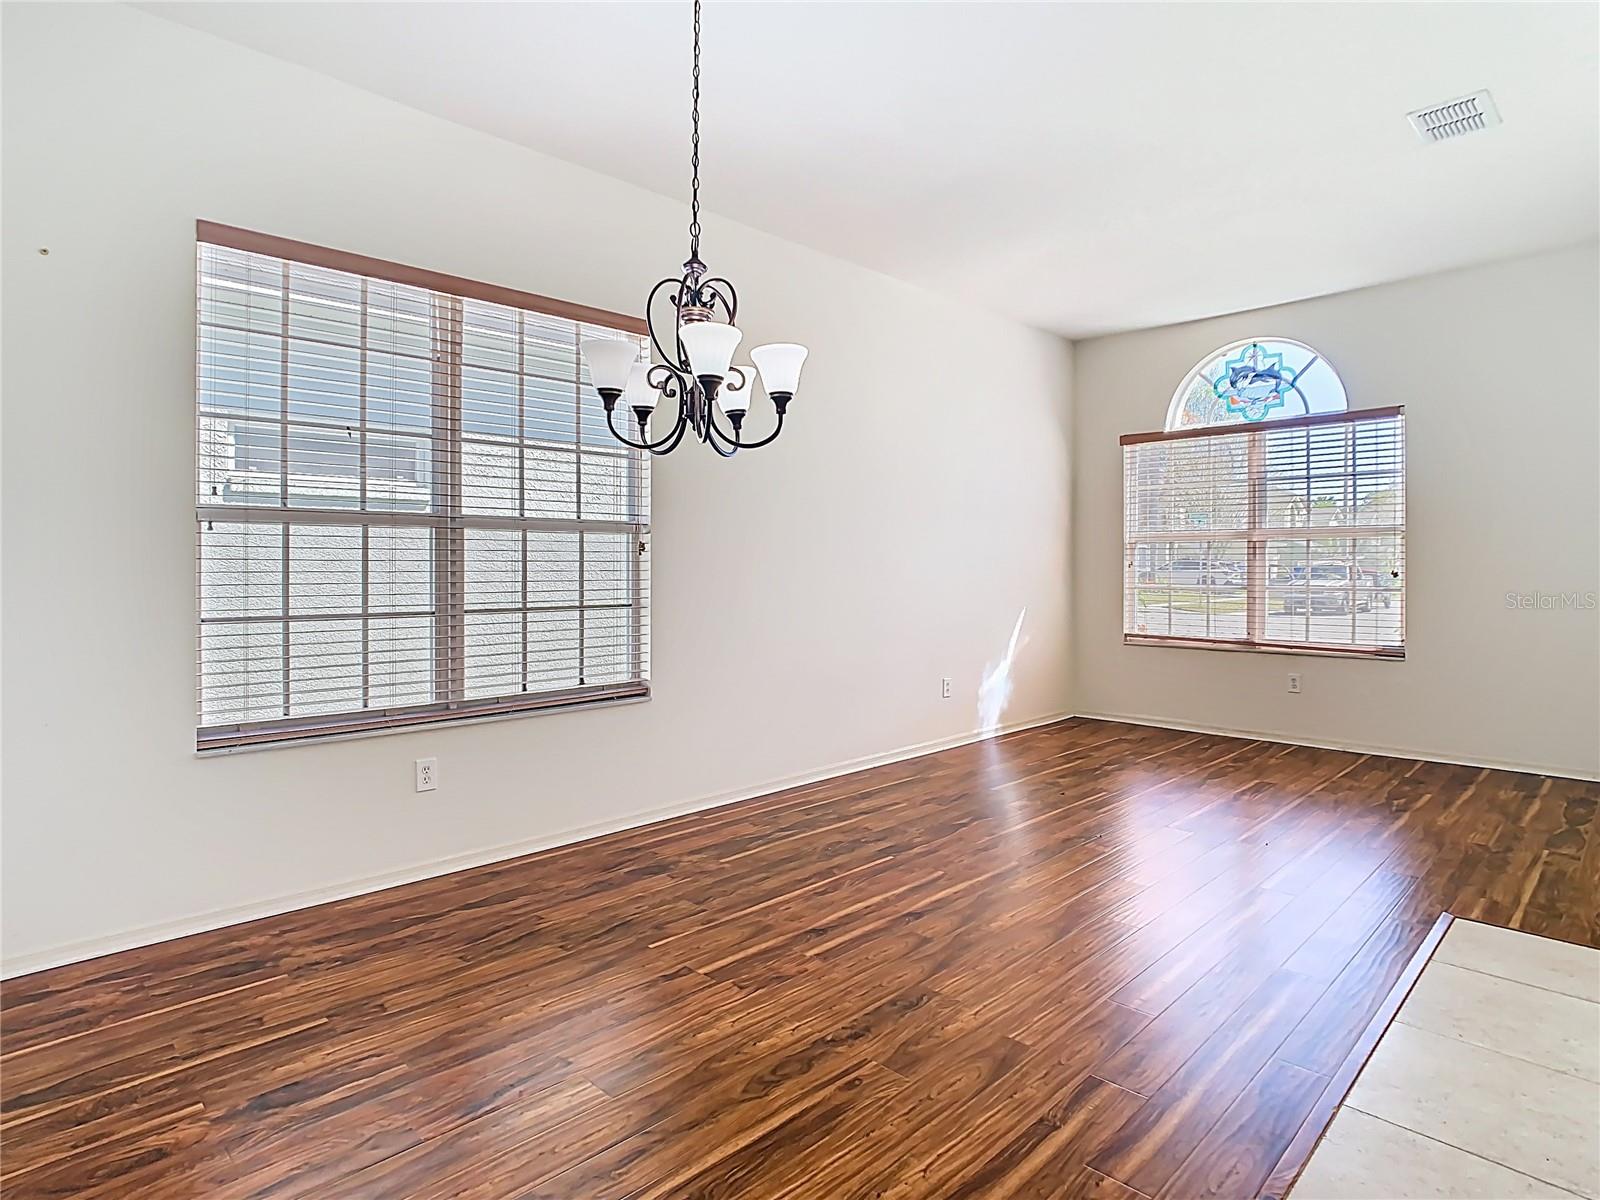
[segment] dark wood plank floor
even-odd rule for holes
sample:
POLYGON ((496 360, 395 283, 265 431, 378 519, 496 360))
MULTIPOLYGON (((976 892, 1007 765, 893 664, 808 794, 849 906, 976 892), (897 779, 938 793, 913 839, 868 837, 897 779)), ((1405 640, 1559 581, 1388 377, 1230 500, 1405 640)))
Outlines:
POLYGON ((547 853, 7 982, 3 998, 3 1188, 6 1196, 418 1198, 799 1197, 1185 1197, 1254 1195, 1441 909, 1591 945, 1597 938, 1596 784, 1086 721, 1071 721, 547 853))

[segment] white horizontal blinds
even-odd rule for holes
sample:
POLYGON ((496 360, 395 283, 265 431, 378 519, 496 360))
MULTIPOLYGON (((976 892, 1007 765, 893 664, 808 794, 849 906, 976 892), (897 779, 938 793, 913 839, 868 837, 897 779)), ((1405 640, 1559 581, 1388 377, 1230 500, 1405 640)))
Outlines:
POLYGON ((204 242, 199 249, 198 331, 199 717, 202 744, 222 744, 463 713, 523 702, 642 692, 648 674, 647 465, 644 456, 585 433, 585 398, 576 344, 584 337, 638 335, 472 298, 204 242))
POLYGON ((1362 413, 1124 439, 1125 511, 1124 631, 1129 637, 1339 649, 1398 655, 1404 648, 1404 417, 1398 409, 1362 413))

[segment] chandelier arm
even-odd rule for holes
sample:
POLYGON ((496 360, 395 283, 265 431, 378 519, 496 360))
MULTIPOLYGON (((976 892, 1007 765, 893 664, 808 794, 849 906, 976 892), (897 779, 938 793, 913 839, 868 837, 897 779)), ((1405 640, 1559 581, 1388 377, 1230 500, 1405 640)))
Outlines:
POLYGON ((661 359, 679 369, 684 365, 680 342, 677 337, 678 321, 674 321, 674 345, 675 353, 669 353, 657 334, 654 317, 657 295, 664 287, 672 287, 678 289, 678 293, 673 300, 675 315, 681 307, 684 279, 668 277, 661 280, 652 288, 647 298, 646 311, 646 323, 651 342, 661 359))
POLYGON ((617 427, 614 419, 615 413, 614 408, 606 410, 606 419, 609 430, 617 440, 629 448, 642 451, 656 452, 656 447, 664 444, 665 440, 655 443, 651 443, 647 440, 641 441, 635 441, 626 436, 617 427))
POLYGON ((753 442, 737 442, 738 446, 743 449, 753 449, 762 447, 774 442, 783 430, 784 415, 780 413, 773 431, 768 435, 753 442))
POLYGON ((678 413, 671 430, 661 438, 653 442, 646 437, 641 428, 641 440, 635 441, 626 436, 617 428, 614 418, 614 406, 606 410, 607 425, 614 436, 625 445, 633 449, 647 451, 654 454, 667 453, 680 441, 688 420, 689 407, 680 373, 665 364, 654 364, 649 369, 646 379, 651 379, 658 370, 665 373, 661 383, 652 383, 652 387, 667 399, 676 399, 678 403, 678 413))
POLYGON ((740 447, 737 442, 730 442, 725 448, 726 435, 715 425, 714 420, 708 420, 704 441, 723 458, 732 458, 740 447))
POLYGON ((738 431, 730 435, 717 424, 714 414, 711 420, 711 424, 717 435, 737 449, 753 449, 762 447, 774 441, 782 431, 784 419, 784 413, 780 412, 777 416, 777 422, 772 432, 761 439, 749 442, 741 440, 738 431))
POLYGON ((681 409, 684 404, 684 399, 696 385, 696 381, 687 372, 672 364, 663 362, 651 364, 647 371, 646 380, 654 390, 662 392, 666 399, 679 399, 681 409))
POLYGON ((676 424, 675 429, 671 436, 670 443, 663 446, 657 444, 657 448, 651 448, 650 453, 657 456, 663 456, 672 452, 682 440, 688 430, 689 422, 684 416, 680 415, 680 419, 676 424))

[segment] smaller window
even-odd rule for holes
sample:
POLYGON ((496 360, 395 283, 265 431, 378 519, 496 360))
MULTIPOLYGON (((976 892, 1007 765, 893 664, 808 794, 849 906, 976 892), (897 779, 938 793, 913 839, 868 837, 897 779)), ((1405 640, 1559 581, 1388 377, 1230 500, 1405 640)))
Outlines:
POLYGON ((1340 377, 1320 354, 1297 341, 1263 338, 1236 342, 1209 355, 1187 375, 1171 399, 1166 432, 1124 436, 1125 539, 1124 634, 1128 643, 1404 657, 1404 411, 1397 407, 1350 413, 1340 377))
POLYGON ((1170 430, 1291 418, 1315 414, 1347 411, 1346 391, 1335 369, 1317 352, 1303 343, 1283 338, 1259 338, 1232 343, 1211 354, 1190 371, 1172 396, 1165 428, 1170 430))

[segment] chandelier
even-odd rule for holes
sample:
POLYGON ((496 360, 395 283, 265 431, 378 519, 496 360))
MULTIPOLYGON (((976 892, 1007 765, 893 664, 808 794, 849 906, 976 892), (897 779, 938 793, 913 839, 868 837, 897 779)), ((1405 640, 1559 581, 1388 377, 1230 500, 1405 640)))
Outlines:
POLYGON ((737 292, 727 279, 711 275, 700 257, 699 132, 701 0, 694 0, 691 138, 691 208, 688 255, 680 277, 663 279, 652 288, 646 301, 646 320, 656 361, 641 361, 635 343, 614 339, 586 339, 580 347, 591 380, 602 401, 611 433, 624 445, 662 455, 672 452, 689 432, 723 456, 769 444, 781 433, 788 404, 793 399, 807 348, 790 342, 758 346, 749 353, 755 369, 731 363, 743 335, 737 325, 737 292), (772 433, 752 441, 742 441, 742 429, 753 398, 757 372, 777 415, 772 433), (647 428, 661 399, 675 401, 678 412, 670 430, 652 441, 647 428), (615 423, 619 400, 634 417, 637 437, 631 437, 615 423), (670 341, 659 334, 656 317, 670 307, 672 322, 670 341))

